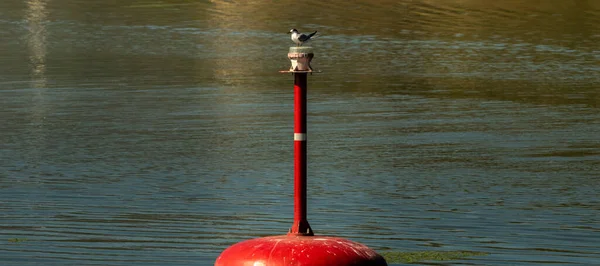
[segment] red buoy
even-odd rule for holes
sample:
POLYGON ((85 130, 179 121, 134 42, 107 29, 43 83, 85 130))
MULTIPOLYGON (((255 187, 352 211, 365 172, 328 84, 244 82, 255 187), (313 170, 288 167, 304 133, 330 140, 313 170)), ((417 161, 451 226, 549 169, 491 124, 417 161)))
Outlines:
POLYGON ((367 246, 341 238, 335 237, 315 236, 307 220, 307 128, 306 124, 307 112, 307 73, 313 73, 310 63, 314 55, 311 47, 291 47, 288 56, 292 63, 290 70, 281 72, 294 74, 294 222, 287 235, 266 237, 248 240, 235 244, 223 251, 216 261, 214 266, 281 266, 285 265, 326 266, 387 266, 385 259, 367 246))
POLYGON ((375 252, 364 245, 341 238, 333 237, 307 236, 297 236, 283 235, 252 239, 235 244, 224 251, 216 261, 215 266, 279 266, 300 265, 323 266, 347 265, 360 266, 370 266, 387 265, 384 259, 375 252))

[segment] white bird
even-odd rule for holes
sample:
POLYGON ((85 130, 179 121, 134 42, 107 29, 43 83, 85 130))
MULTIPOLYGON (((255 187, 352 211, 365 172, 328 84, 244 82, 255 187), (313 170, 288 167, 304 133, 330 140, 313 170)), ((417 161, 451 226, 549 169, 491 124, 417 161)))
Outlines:
POLYGON ((299 33, 297 29, 292 29, 288 32, 291 33, 291 40, 297 44, 297 46, 302 46, 303 43, 308 41, 313 36, 318 32, 316 31, 307 35, 299 33))

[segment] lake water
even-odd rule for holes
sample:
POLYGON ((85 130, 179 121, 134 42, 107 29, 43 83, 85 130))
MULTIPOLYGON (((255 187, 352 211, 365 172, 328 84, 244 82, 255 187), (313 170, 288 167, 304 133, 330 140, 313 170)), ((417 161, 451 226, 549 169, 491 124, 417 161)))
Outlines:
POLYGON ((0 265, 211 265, 223 249, 244 239, 287 233, 293 218, 293 76, 276 73, 288 67, 289 28, 320 31, 313 43, 316 55, 312 65, 323 73, 309 76, 309 220, 316 234, 340 236, 363 243, 378 251, 466 250, 486 252, 490 255, 433 265, 600 265, 600 2, 594 1, 410 1, 228 1, 140 0, 126 1, 8 0, 0 4, 0 265))

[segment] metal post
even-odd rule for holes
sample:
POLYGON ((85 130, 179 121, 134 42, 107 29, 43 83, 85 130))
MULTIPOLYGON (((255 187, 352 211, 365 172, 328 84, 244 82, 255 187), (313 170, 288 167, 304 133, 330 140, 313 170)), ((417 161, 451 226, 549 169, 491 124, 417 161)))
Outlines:
POLYGON ((290 235, 297 235, 312 236, 314 234, 307 220, 307 73, 294 73, 294 117, 295 121, 294 126, 294 212, 294 222, 288 233, 290 235))

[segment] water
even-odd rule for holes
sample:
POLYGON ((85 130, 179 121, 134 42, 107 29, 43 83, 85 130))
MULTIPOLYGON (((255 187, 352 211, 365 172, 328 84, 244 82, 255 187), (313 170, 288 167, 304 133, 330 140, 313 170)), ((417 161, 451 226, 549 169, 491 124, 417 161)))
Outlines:
POLYGON ((600 105, 599 72, 600 7, 595 1, 504 1, 497 3, 474 1, 381 1, 377 5, 365 2, 277 1, 125 1, 117 4, 101 1, 31 0, 0 2, 0 244, 0 265, 211 265, 223 249, 244 239, 286 233, 292 221, 292 143, 293 113, 292 77, 276 73, 289 67, 286 48, 292 44, 285 33, 293 26, 303 31, 318 30, 321 34, 312 44, 317 54, 313 66, 324 73, 309 76, 309 221, 317 234, 342 236, 366 244, 378 251, 463 250, 487 252, 491 255, 437 264, 492 265, 600 265, 600 202, 598 198, 600 165, 600 105))

